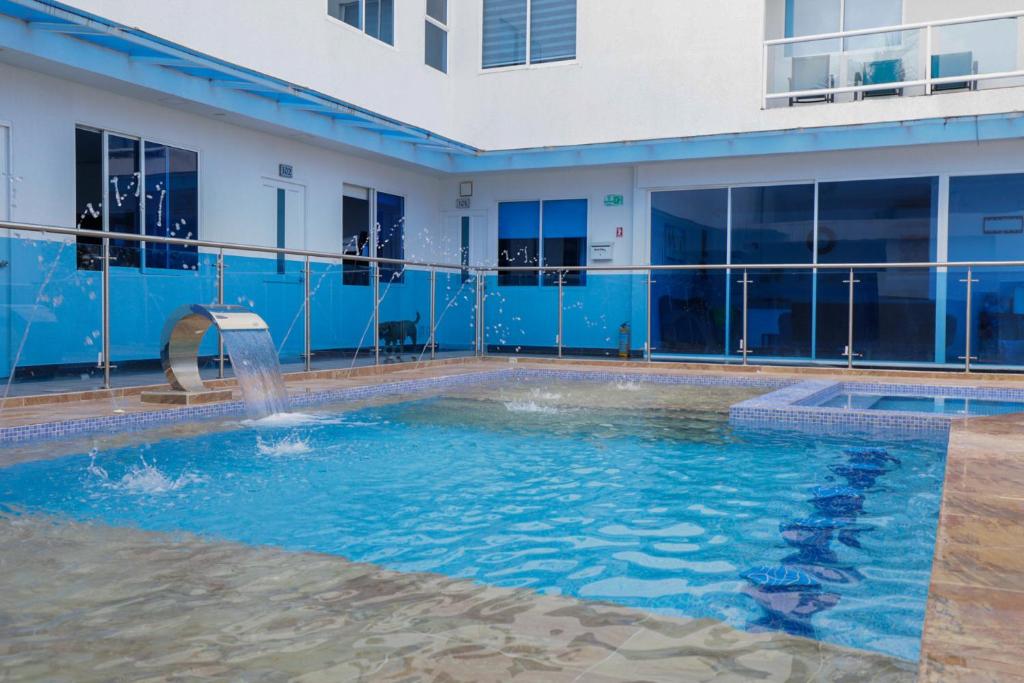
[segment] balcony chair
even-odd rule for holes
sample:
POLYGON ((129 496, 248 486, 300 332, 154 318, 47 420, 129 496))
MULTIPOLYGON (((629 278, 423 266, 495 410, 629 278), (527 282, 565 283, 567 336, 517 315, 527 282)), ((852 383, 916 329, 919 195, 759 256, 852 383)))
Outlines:
MULTIPOLYGON (((814 56, 794 57, 792 61, 792 74, 789 80, 789 91, 821 90, 835 87, 835 79, 830 70, 830 55, 815 55, 814 56)), ((789 105, 817 102, 834 102, 835 98, 833 93, 789 98, 789 105)))
MULTIPOLYGON (((974 60, 972 51, 938 55, 932 55, 931 60, 931 78, 943 78, 978 74, 978 61, 974 60)), ((959 90, 977 90, 979 81, 973 80, 938 84, 932 85, 932 92, 939 92, 959 90)))
MULTIPOLYGON (((855 85, 880 85, 890 83, 898 83, 906 79, 902 59, 897 58, 864 63, 862 70, 855 74, 855 85)), ((855 99, 866 99, 870 97, 903 96, 903 88, 892 88, 859 92, 855 95, 855 99)))

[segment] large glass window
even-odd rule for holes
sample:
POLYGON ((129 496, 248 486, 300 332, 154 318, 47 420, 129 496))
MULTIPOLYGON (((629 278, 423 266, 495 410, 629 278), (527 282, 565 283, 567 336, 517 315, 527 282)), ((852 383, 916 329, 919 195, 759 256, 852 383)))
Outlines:
MULTIPOLYGON (((908 178, 819 184, 819 222, 818 247, 820 263, 872 263, 925 262, 934 260, 936 249, 938 178, 908 178)), ((855 350, 867 360, 902 361, 932 361, 935 354, 935 273, 926 269, 884 269, 869 271, 857 269, 854 286, 855 350)), ((818 278, 817 352, 820 358, 842 358, 848 345, 848 272, 822 271, 818 278)))
POLYGON ((425 63, 429 66, 447 74, 448 63, 447 50, 448 33, 447 18, 447 0, 428 0, 425 24, 425 63))
MULTIPOLYGON (((586 264, 587 227, 587 200, 577 200, 543 201, 542 231, 543 237, 542 253, 544 266, 578 266, 586 264)), ((563 285, 581 285, 585 283, 585 272, 578 270, 566 270, 563 275, 563 285)), ((559 274, 547 271, 544 275, 544 284, 557 285, 559 274)))
MULTIPOLYGON (((725 350, 725 331, 727 320, 726 289, 727 275, 724 270, 694 270, 690 271, 655 271, 651 297, 652 320, 651 324, 652 350, 667 353, 690 354, 723 354, 725 350)), ((723 264, 727 262, 729 191, 724 189, 660 192, 652 193, 651 261, 653 265, 702 265, 723 264)))
MULTIPOLYGON (((184 150, 155 143, 145 142, 145 154, 146 234, 150 235, 194 239, 198 237, 196 231, 198 224, 198 154, 192 151, 184 150)), ((194 247, 146 243, 146 267, 194 270, 198 268, 198 249, 194 247)))
POLYGON ((745 342, 750 353, 764 357, 810 357, 812 352, 813 274, 810 270, 757 270, 757 264, 787 263, 808 264, 813 263, 815 190, 812 184, 789 186, 741 187, 732 189, 732 264, 748 267, 747 339, 743 339, 743 303, 742 268, 736 268, 730 281, 732 317, 730 350, 734 353, 740 352, 745 342))
MULTIPOLYGON (((343 191, 342 219, 343 223, 343 251, 344 255, 370 257, 370 205, 369 196, 370 192, 367 188, 345 185, 343 191)), ((369 285, 370 266, 367 262, 346 261, 343 265, 343 285, 369 285)))
MULTIPOLYGON (((103 134, 98 131, 79 128, 76 132, 76 225, 77 229, 103 231, 103 134)), ((98 270, 102 267, 98 259, 101 255, 100 239, 91 237, 77 237, 77 260, 79 269, 98 270)))
POLYGON ((902 22, 903 0, 786 0, 786 37, 794 37, 827 34, 837 32, 900 25, 902 22))
MULTIPOLYGON (((540 223, 541 217, 539 200, 524 202, 499 202, 498 221, 498 266, 505 267, 538 266, 540 262, 540 223)), ((536 272, 499 272, 499 285, 536 285, 538 280, 536 272)))
MULTIPOLYGON (((386 258, 400 260, 405 258, 404 245, 405 201, 403 197, 380 192, 376 192, 377 237, 376 251, 379 258, 386 258)), ((380 268, 381 282, 404 282, 404 267, 396 264, 382 264, 380 268)))
POLYGON ((577 0, 483 0, 483 68, 493 68, 569 60, 576 59, 577 0))
POLYGON ((369 35, 388 44, 394 45, 394 0, 328 0, 328 14, 333 17, 356 28, 362 29, 369 35))
MULTIPOLYGON (((966 273, 963 269, 951 270, 947 276, 948 300, 946 361, 958 363, 965 354, 966 344, 965 331, 969 325, 972 330, 972 356, 977 364, 1024 366, 1024 273, 1019 269, 975 268, 972 274, 972 315, 969 324, 966 320, 966 273)), ((949 261, 991 261, 1015 259, 1024 253, 1024 174, 951 177, 949 208, 949 261)))
MULTIPOLYGON (((76 130, 76 224, 78 228, 134 234, 143 234, 160 237, 199 238, 198 193, 198 155, 194 152, 125 136, 82 128, 76 130), (107 203, 102 200, 105 188, 107 203)), ((197 248, 146 243, 144 251, 139 242, 114 239, 111 243, 112 266, 195 270, 198 266, 197 248)), ((100 239, 81 237, 77 239, 78 268, 99 270, 102 266, 100 239)))

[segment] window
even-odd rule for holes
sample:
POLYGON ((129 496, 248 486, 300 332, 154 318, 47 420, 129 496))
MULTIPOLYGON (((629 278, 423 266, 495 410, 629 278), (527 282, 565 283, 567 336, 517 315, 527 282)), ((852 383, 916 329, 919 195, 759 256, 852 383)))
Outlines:
POLYGON ((448 38, 447 17, 447 0, 427 0, 427 7, 425 25, 425 63, 443 73, 447 73, 447 42, 448 38))
MULTIPOLYGON (((345 185, 343 191, 343 254, 370 257, 370 211, 369 190, 365 188, 345 185)), ((364 262, 346 261, 343 265, 343 285, 369 285, 370 265, 364 262)))
POLYGON ((554 62, 576 59, 577 0, 483 0, 483 68, 495 68, 519 65, 554 62))
MULTIPOLYGON (((587 203, 585 199, 568 200, 509 202, 499 203, 499 220, 498 262, 501 267, 534 266, 579 266, 586 265, 587 203)), ((499 273, 499 284, 511 286, 537 285, 538 281, 537 272, 512 271, 499 273)), ((567 271, 562 283, 570 285, 584 284, 585 278, 581 271, 567 271)), ((544 273, 543 284, 557 285, 558 273, 544 273)))
MULTIPOLYGON (((544 201, 542 222, 543 238, 542 254, 544 266, 577 266, 586 264, 587 222, 587 200, 544 201)), ((585 283, 585 271, 569 270, 563 274, 563 285, 581 285, 585 283)), ((545 272, 544 283, 550 285, 558 285, 558 272, 545 272)))
MULTIPOLYGON (((404 224, 405 220, 404 205, 404 197, 378 192, 376 194, 377 232, 376 254, 378 258, 404 259, 404 224)), ((381 282, 395 282, 399 283, 404 281, 404 267, 396 264, 380 264, 381 282)))
POLYGON ((337 19, 358 29, 362 29, 367 34, 390 45, 394 45, 394 0, 328 0, 328 14, 337 19))
POLYGON ((460 223, 461 230, 460 233, 460 263, 463 267, 461 274, 461 282, 465 283, 470 281, 471 275, 468 268, 470 261, 470 234, 471 218, 468 216, 462 216, 460 223))
POLYGON ((786 0, 786 37, 808 36, 855 30, 900 25, 902 21, 903 9, 903 0, 786 0))
MULTIPOLYGON (((135 234, 198 239, 198 155, 194 152, 126 136, 83 128, 76 128, 76 226, 83 229, 135 234)), ((197 248, 148 243, 142 250, 138 241, 112 239, 111 245, 112 266, 195 270, 198 266, 197 248)), ((79 269, 99 270, 102 266, 100 239, 80 236, 77 241, 77 260, 79 269)))

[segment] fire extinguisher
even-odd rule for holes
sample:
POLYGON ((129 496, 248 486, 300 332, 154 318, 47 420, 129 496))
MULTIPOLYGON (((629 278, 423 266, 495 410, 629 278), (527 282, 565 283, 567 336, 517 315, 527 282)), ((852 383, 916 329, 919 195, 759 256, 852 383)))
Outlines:
POLYGON ((631 327, 629 322, 625 322, 619 327, 618 357, 628 359, 631 355, 631 327))

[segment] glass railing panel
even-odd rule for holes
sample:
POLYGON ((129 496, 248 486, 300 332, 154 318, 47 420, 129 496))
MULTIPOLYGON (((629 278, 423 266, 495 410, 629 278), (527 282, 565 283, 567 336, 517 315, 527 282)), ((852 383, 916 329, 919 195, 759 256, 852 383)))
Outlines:
POLYGON ((101 351, 102 347, 101 276, 99 271, 80 267, 74 238, 43 233, 6 231, 0 232, 0 384, 0 397, 98 389, 102 386, 101 351))
POLYGON ((540 277, 535 273, 511 272, 488 276, 485 281, 485 339, 488 353, 519 355, 556 355, 558 343, 558 290, 556 286, 542 285, 540 277))
POLYGON ((436 357, 443 358, 469 356, 475 354, 476 340, 476 299, 477 277, 475 271, 466 271, 437 270, 436 274, 435 295, 436 357))
MULTIPOLYGON (((811 359, 812 353, 814 275, 810 269, 798 270, 751 270, 747 271, 747 300, 746 315, 747 331, 746 344, 750 362, 769 362, 776 360, 811 359)), ((730 354, 741 358, 743 350, 743 270, 733 270, 730 282, 731 289, 730 302, 731 315, 730 334, 730 354)))
POLYGON ((970 330, 972 367, 1018 371, 1024 368, 1024 269, 977 267, 972 270, 970 324, 967 323, 967 269, 951 269, 947 279, 949 293, 947 306, 951 324, 952 341, 948 351, 951 361, 963 365, 967 347, 966 330, 970 330))
POLYGON ((379 336, 381 363, 412 362, 429 358, 430 324, 430 272, 426 269, 390 266, 381 270, 379 324, 379 336))
POLYGON ((689 270, 683 271, 655 270, 651 290, 651 324, 652 354, 654 358, 697 358, 722 359, 728 351, 726 347, 728 316, 728 280, 736 271, 729 272, 723 270, 689 270))
POLYGON ((924 29, 911 29, 906 30, 856 36, 844 39, 842 76, 838 83, 845 87, 871 87, 860 94, 861 98, 907 94, 901 86, 885 87, 891 84, 925 79, 924 29))
MULTIPOLYGON (((933 27, 931 65, 932 78, 951 78, 963 76, 1014 72, 1021 69, 1020 56, 1021 18, 1008 18, 933 27)), ((955 81, 933 85, 933 92, 939 92, 1021 84, 1023 79, 1008 79, 1004 81, 977 82, 967 81, 955 81)))
POLYGON ((312 259, 310 265, 310 331, 311 369, 317 370, 350 368, 355 344, 352 338, 357 323, 348 317, 345 306, 345 297, 348 289, 343 282, 343 271, 340 259, 335 261, 312 259))
POLYGON ((284 257, 235 251, 225 253, 225 304, 245 306, 263 318, 268 325, 272 339, 277 350, 283 373, 304 370, 304 297, 305 288, 304 259, 297 257, 284 257))
POLYGON ((567 356, 585 356, 620 359, 641 358, 643 353, 646 324, 646 274, 628 273, 607 273, 594 271, 587 273, 585 278, 567 278, 563 291, 563 354, 567 356))
MULTIPOLYGON (((841 79, 841 41, 837 39, 810 41, 769 45, 767 52, 767 93, 772 94, 824 90, 836 87, 841 79)), ((809 101, 812 97, 801 98, 809 101)))
MULTIPOLYGON (((144 250, 145 259, 142 267, 123 267, 114 262, 110 271, 111 385, 117 386, 166 385, 160 359, 163 328, 173 313, 182 306, 194 304, 212 304, 217 302, 217 255, 212 253, 198 253, 195 248, 152 244, 144 250)), ((204 338, 199 349, 199 364, 202 378, 209 379, 217 378, 219 350, 216 331, 209 331, 204 338)))
POLYGON ((313 340, 318 345, 330 345, 331 352, 323 354, 319 359, 314 351, 314 363, 317 369, 358 367, 375 364, 374 341, 374 268, 363 263, 343 262, 341 276, 330 278, 330 284, 318 292, 317 301, 313 308, 313 340))

